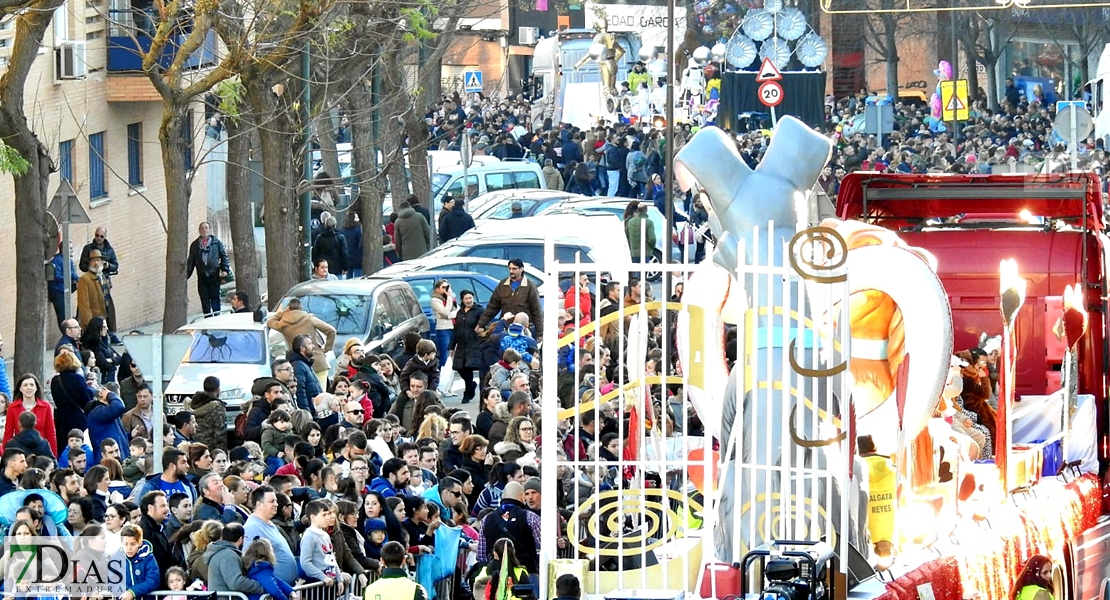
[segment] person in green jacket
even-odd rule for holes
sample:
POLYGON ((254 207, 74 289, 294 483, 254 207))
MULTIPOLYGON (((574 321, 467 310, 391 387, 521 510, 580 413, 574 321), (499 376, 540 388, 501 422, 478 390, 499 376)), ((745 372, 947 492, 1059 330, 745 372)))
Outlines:
POLYGON ((647 261, 652 255, 656 246, 656 234, 652 223, 648 217, 648 210, 651 205, 647 203, 640 203, 636 209, 636 213, 625 222, 625 232, 633 262, 639 263, 647 261), (642 234, 647 237, 641 239, 642 234), (641 249, 644 255, 641 256, 641 249))
POLYGON ((642 83, 646 84, 649 90, 655 87, 651 83, 651 75, 646 72, 644 61, 637 61, 634 65, 632 70, 628 75, 627 80, 629 87, 633 94, 637 93, 640 88, 642 83))
POLYGON ((1053 565, 1051 559, 1042 555, 1034 555, 1027 562, 1015 584, 1013 595, 1013 600, 1053 600, 1052 590, 1053 586, 1053 565))

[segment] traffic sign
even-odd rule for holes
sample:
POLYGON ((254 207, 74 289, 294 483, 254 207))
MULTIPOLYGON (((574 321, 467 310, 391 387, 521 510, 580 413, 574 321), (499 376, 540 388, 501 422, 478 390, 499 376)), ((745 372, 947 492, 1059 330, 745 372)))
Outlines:
POLYGON ((776 81, 767 81, 762 83, 758 90, 759 99, 761 103, 768 107, 774 107, 780 104, 783 98, 783 90, 780 84, 776 81))
POLYGON ((48 210, 60 224, 91 224, 91 219, 82 205, 70 182, 66 179, 62 179, 58 188, 50 203, 48 210))
POLYGON ((466 71, 463 78, 464 82, 464 89, 465 93, 478 93, 483 91, 483 79, 481 71, 466 71))
POLYGON ((1086 139, 1093 130, 1093 121, 1087 110, 1085 102, 1081 101, 1056 102, 1057 113, 1054 123, 1055 130, 1059 136, 1069 144, 1086 139))
POLYGON ((770 58, 764 58, 756 78, 756 82, 779 81, 783 78, 778 68, 773 63, 770 58))
POLYGON ((966 79, 946 80, 940 82, 942 114, 942 121, 964 121, 969 119, 968 83, 966 79))

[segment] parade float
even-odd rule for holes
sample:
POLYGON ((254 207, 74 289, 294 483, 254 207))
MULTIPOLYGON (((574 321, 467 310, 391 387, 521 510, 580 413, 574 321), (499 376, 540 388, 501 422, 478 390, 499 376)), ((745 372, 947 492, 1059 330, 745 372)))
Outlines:
MULTIPOLYGON (((591 597, 619 599, 654 589, 655 597, 896 598, 1008 598, 1027 558, 1040 553, 1055 561, 1056 598, 1097 598, 1110 561, 1101 555, 1099 518, 1102 508, 1098 447, 1106 437, 1106 245, 1097 177, 1082 173, 1043 177, 852 174, 841 185, 837 219, 819 220, 806 212, 818 174, 829 158, 833 142, 790 117, 779 120, 765 158, 754 171, 743 163, 730 136, 715 127, 699 131, 676 155, 676 176, 707 206, 714 245, 703 264, 665 267, 666 278, 681 276, 685 293, 666 302, 638 298, 598 321, 560 333, 548 307, 545 334, 545 390, 559 387, 559 356, 597 350, 601 339, 626 366, 607 386, 571 371, 579 402, 542 404, 544 427, 610 427, 622 444, 618 457, 541 447, 544 464, 558 464, 559 478, 544 477, 545 514, 544 537, 561 543, 543 550, 546 586, 561 572, 578 573, 591 597), (977 384, 989 386, 990 418, 975 423, 963 401, 977 384), (984 366, 964 360, 988 355, 984 366), (674 350, 650 355, 652 346, 674 350)), ((596 274, 636 272, 635 265, 559 264, 551 255, 549 271, 596 274)))

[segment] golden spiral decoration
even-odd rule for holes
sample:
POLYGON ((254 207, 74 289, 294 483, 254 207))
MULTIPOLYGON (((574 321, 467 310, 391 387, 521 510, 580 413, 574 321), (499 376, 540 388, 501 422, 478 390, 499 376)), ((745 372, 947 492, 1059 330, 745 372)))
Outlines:
MULTIPOLYGON (((742 540, 744 552, 776 540, 788 539, 803 540, 824 538, 835 547, 835 533, 828 511, 813 498, 797 496, 787 497, 784 506, 782 493, 759 493, 754 502, 744 503, 739 516, 733 521, 740 527, 746 527, 750 521, 749 510, 756 509, 755 530, 746 532, 746 539, 742 540), (800 524, 798 510, 802 511, 800 524), (785 533, 779 534, 780 526, 785 533), (792 531, 793 527, 801 527, 792 531)), ((741 531, 734 531, 733 535, 740 535, 741 531)))
POLYGON ((576 507, 569 524, 585 522, 591 544, 585 545, 576 539, 571 542, 582 554, 605 556, 624 556, 653 550, 681 537, 686 525, 691 517, 682 514, 688 505, 690 512, 701 514, 704 510, 701 504, 674 490, 665 489, 608 490, 591 497, 576 507), (630 516, 639 517, 644 524, 635 535, 619 536, 625 518, 630 516), (598 546, 613 544, 612 548, 594 547, 595 542, 598 546), (602 535, 601 523, 609 533, 602 535), (651 543, 646 542, 650 538, 656 538, 651 543), (626 549, 629 544, 636 547, 626 549))
POLYGON ((847 274, 843 269, 847 262, 848 247, 844 238, 833 228, 817 226, 805 229, 795 234, 789 244, 789 260, 794 271, 805 280, 825 284, 847 282, 847 274))

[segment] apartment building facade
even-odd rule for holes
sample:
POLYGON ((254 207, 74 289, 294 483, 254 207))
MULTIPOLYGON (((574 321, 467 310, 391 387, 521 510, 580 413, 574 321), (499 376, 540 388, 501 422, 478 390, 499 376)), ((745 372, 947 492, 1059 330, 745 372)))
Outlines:
MULTIPOLYGON (((161 320, 165 279, 165 189, 158 132, 161 117, 161 100, 146 76, 138 71, 137 53, 112 41, 134 40, 107 17, 133 8, 108 4, 108 0, 68 0, 55 14, 52 28, 47 31, 27 83, 25 112, 36 134, 50 150, 56 169, 48 188, 53 194, 63 177, 70 181, 92 223, 69 226, 74 263, 98 227, 105 227, 120 262, 119 276, 113 277, 113 294, 121 331, 161 320)), ((203 134, 204 124, 203 105, 198 102, 192 112, 192 146, 186 157, 193 169, 193 199, 189 210, 190 231, 206 218, 209 178, 206 149, 212 145, 203 134)), ((14 257, 16 238, 14 211, 16 199, 11 176, 0 176, 0 254, 14 257)), ((0 306, 15 307, 15 269, 0 269, 0 306)), ((15 33, 14 19, 0 24, 0 71, 7 66, 15 33)), ((14 310, 0 311, 0 332, 12 343, 16 317, 14 310)), ((44 325, 49 344, 58 335, 51 309, 44 325)), ((190 292, 190 311, 199 311, 199 300, 190 292)))

